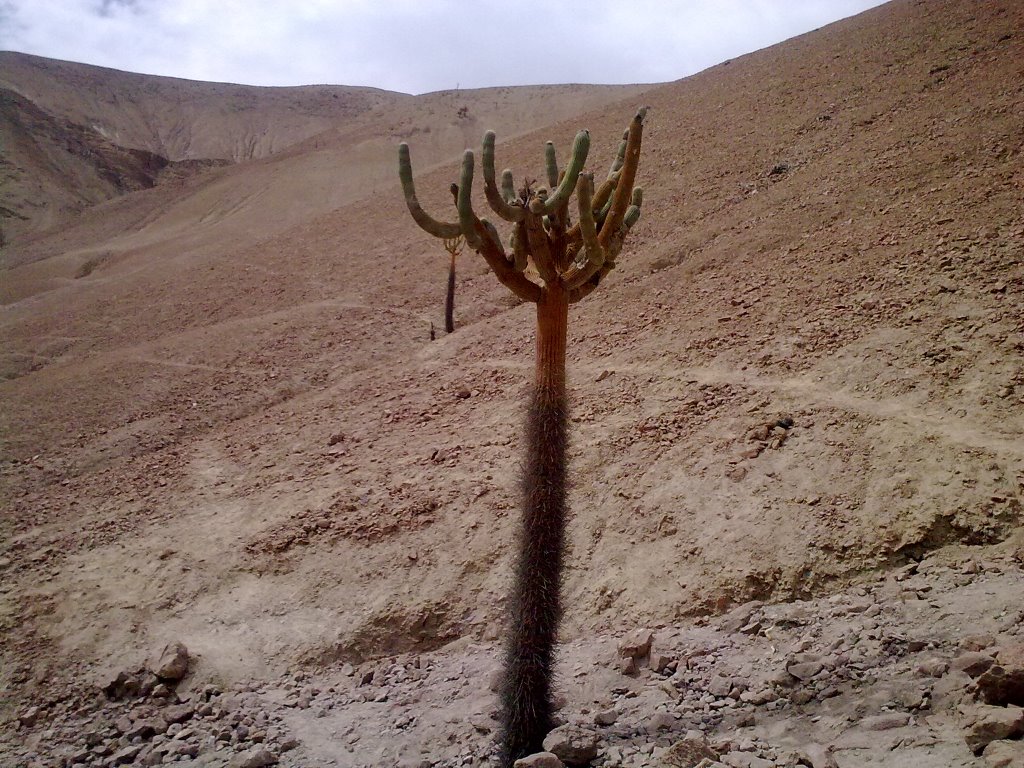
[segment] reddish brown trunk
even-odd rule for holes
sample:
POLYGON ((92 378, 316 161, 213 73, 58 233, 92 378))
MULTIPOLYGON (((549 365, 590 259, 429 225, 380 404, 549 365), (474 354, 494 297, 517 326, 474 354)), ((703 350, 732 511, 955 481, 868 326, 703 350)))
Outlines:
POLYGON ((544 298, 537 306, 537 367, 527 420, 526 457, 522 479, 523 515, 513 592, 509 605, 509 629, 502 694, 503 714, 502 752, 503 765, 509 767, 517 759, 541 750, 543 739, 553 726, 552 679, 557 632, 561 616, 560 594, 566 520, 568 421, 565 366, 568 304, 567 294, 546 289, 544 298))

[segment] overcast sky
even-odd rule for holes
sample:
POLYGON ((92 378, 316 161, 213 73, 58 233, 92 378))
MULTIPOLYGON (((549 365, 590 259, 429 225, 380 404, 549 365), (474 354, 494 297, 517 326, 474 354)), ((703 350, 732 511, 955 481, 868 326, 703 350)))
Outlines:
POLYGON ((460 88, 551 83, 643 83, 675 80, 722 61, 780 41, 881 4, 881 0, 553 0, 538 3, 509 0, 149 0, 0 0, 0 48, 149 74, 259 85, 339 84, 372 86, 410 93, 460 88))

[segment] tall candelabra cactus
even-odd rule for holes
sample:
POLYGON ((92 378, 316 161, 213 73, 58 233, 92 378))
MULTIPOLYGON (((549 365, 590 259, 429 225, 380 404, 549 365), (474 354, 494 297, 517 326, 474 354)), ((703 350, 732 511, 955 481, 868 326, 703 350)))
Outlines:
POLYGON ((504 766, 541 749, 543 739, 552 728, 552 671, 561 611, 560 593, 566 523, 568 412, 566 389, 566 358, 568 307, 591 293, 614 267, 628 232, 639 218, 643 192, 635 184, 646 108, 638 111, 625 132, 609 174, 595 189, 594 175, 583 171, 591 140, 586 130, 577 133, 567 166, 560 172, 553 143, 547 142, 545 153, 547 187, 532 188, 527 181, 517 191, 511 170, 503 171, 499 185, 495 170, 495 135, 491 130, 484 134, 482 156, 485 197, 494 213, 512 226, 507 251, 493 222, 475 214, 471 199, 475 159, 470 149, 463 156, 459 185, 454 189, 458 221, 442 222, 426 214, 416 198, 408 144, 399 147, 399 171, 405 198, 414 221, 429 234, 446 240, 462 236, 470 247, 481 254, 498 279, 517 296, 536 305, 536 366, 528 413, 526 451, 522 481, 523 513, 508 620, 509 624, 502 689, 502 751, 504 766), (576 190, 578 221, 570 223, 570 198, 576 190), (531 263, 542 282, 535 282, 526 271, 531 263))

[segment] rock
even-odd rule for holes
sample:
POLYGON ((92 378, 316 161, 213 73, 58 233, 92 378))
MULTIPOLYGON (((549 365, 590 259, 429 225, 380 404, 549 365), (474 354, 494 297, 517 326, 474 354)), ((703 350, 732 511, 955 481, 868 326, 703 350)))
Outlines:
POLYGON ((982 674, 977 679, 978 697, 988 705, 1003 705, 1012 704, 1024 707, 1024 643, 1016 642, 1011 645, 1006 645, 999 648, 994 663, 982 674))
POLYGON ((715 675, 708 684, 707 692, 719 697, 727 697, 732 690, 733 686, 730 679, 720 675, 715 675))
POLYGON ((110 757, 109 764, 115 766, 133 764, 136 758, 142 750, 142 745, 130 745, 119 750, 110 757))
POLYGON ((189 670, 190 658, 187 648, 181 642, 174 642, 166 645, 154 666, 154 672, 161 681, 176 682, 185 677, 189 670))
POLYGON ((949 668, 949 663, 941 659, 933 658, 921 662, 917 667, 917 673, 923 676, 938 678, 945 674, 949 668))
POLYGON ((185 703, 186 704, 172 705, 166 707, 161 710, 161 717, 168 723, 181 723, 187 721, 193 716, 195 709, 193 705, 185 703))
POLYGON ((585 766, 597 756, 599 739, 597 734, 578 726, 568 725, 563 725, 551 731, 543 741, 543 747, 546 751, 554 754, 563 762, 570 766, 585 766))
POLYGON ((637 661, 632 657, 629 656, 618 659, 618 663, 617 668, 620 673, 624 675, 631 676, 636 675, 638 671, 637 661))
POLYGON ((795 678, 805 681, 812 678, 824 669, 824 665, 820 662, 799 662, 791 664, 786 667, 786 671, 795 678))
POLYGON ((264 768, 275 765, 279 762, 276 755, 269 750, 263 747, 254 747, 245 752, 235 755, 229 763, 229 768, 264 768))
POLYGON ((711 749, 702 736, 688 736, 687 738, 673 744, 661 756, 660 760, 651 768, 693 768, 705 761, 718 761, 718 753, 711 749))
POLYGON ((564 768, 562 761, 554 754, 550 752, 541 752, 516 760, 513 764, 513 768, 564 768))
POLYGON ((1024 742, 1020 741, 998 740, 988 743, 983 752, 983 756, 989 768, 1024 768, 1024 742))
POLYGON ((720 762, 732 768, 774 768, 775 762, 747 752, 733 751, 724 755, 719 758, 720 762))
POLYGON ((37 723, 41 714, 41 709, 37 706, 32 706, 26 710, 18 717, 18 721, 21 726, 30 728, 37 723))
POLYGON ((986 705, 979 705, 973 713, 974 721, 968 725, 965 734, 965 739, 969 748, 976 754, 980 754, 990 742, 1017 737, 1024 734, 1024 709, 1013 706, 1006 707, 986 705))
POLYGON ((667 654, 658 652, 652 652, 650 656, 649 665, 650 669, 658 674, 666 672, 674 660, 672 657, 667 654))
POLYGON ((615 723, 619 714, 617 710, 613 708, 596 712, 593 719, 596 724, 602 726, 608 726, 615 723))
POLYGON ((646 629, 637 629, 627 634, 619 643, 618 650, 620 657, 625 658, 631 658, 635 660, 641 659, 647 657, 650 652, 653 639, 653 631, 646 629))
POLYGON ((670 730, 675 724, 676 720, 674 716, 667 712, 657 712, 648 719, 646 727, 648 732, 652 734, 662 731, 670 730))
POLYGON ((101 688, 109 700, 118 700, 140 696, 153 689, 154 681, 150 672, 143 668, 133 672, 124 670, 103 681, 101 688))
POLYGON ((801 761, 812 768, 839 768, 835 758, 830 748, 817 744, 812 743, 805 746, 800 752, 801 761))
POLYGON ((865 729, 871 731, 882 731, 907 726, 910 720, 910 714, 906 713, 886 713, 878 715, 864 718, 860 721, 860 726, 865 729))
POLYGON ((992 656, 986 653, 975 651, 968 651, 954 658, 950 663, 950 669, 963 672, 967 674, 972 678, 976 678, 992 666, 995 660, 992 656))
POLYGON ((972 684, 971 678, 965 672, 954 671, 944 676, 935 683, 932 690, 932 697, 935 702, 949 708, 955 707, 963 700, 972 684))

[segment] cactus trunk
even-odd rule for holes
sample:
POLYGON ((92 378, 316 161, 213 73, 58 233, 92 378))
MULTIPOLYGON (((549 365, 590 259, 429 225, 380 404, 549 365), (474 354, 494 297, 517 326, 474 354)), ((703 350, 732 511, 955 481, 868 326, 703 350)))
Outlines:
POLYGON ((455 331, 454 322, 454 302, 456 278, 456 253, 452 251, 450 261, 445 307, 445 329, 446 333, 451 333, 455 331))
POLYGON ((552 685, 554 654, 561 613, 560 593, 566 522, 568 411, 565 368, 568 306, 568 295, 564 290, 548 288, 537 306, 537 363, 527 419, 526 452, 522 481, 523 511, 515 569, 513 592, 509 604, 507 645, 501 694, 502 712, 502 765, 510 768, 516 759, 541 751, 543 739, 553 726, 552 685))

